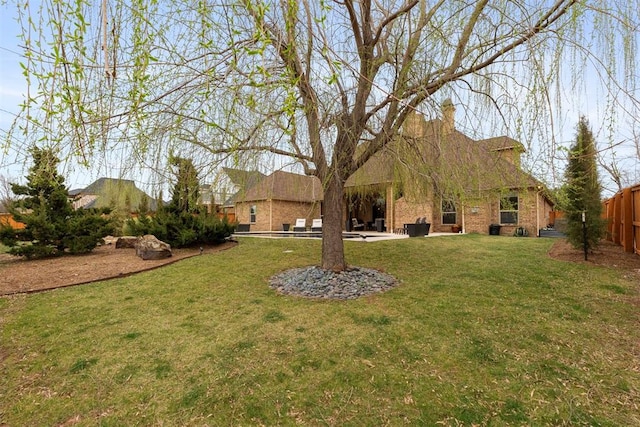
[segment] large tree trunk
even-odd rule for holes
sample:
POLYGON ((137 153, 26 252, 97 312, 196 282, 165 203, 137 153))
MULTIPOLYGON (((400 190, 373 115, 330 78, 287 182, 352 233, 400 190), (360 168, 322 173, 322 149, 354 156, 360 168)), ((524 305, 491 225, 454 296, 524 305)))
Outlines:
POLYGON ((335 271, 343 271, 346 267, 344 252, 344 246, 342 238, 343 206, 344 182, 334 174, 332 174, 324 187, 324 210, 322 240, 322 268, 335 271))

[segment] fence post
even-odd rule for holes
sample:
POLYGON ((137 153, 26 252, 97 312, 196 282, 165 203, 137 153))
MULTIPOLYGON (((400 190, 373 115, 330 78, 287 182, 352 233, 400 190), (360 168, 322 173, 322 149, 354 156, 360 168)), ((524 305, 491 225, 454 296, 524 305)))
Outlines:
POLYGON ((622 204, 622 242, 625 252, 633 253, 634 251, 633 219, 633 200, 632 191, 630 187, 623 189, 622 204))
POLYGON ((622 200, 622 195, 620 192, 615 195, 613 199, 614 203, 613 221, 612 230, 612 240, 615 244, 620 245, 622 236, 621 235, 621 230, 622 200))
POLYGON ((613 215, 613 210, 614 202, 612 197, 604 202, 604 216, 606 220, 606 233, 605 238, 609 241, 613 241, 612 234, 613 223, 612 219, 613 215))

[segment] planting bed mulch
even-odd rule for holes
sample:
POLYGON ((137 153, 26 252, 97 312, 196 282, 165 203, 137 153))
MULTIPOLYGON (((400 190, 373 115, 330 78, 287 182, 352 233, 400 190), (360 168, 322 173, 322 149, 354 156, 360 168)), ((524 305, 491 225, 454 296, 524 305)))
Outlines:
MULTIPOLYGON (((160 260, 143 260, 135 255, 135 249, 116 249, 114 245, 104 245, 95 249, 89 254, 77 256, 68 256, 36 260, 26 260, 6 254, 0 254, 0 295, 33 292, 87 283, 126 276, 139 272, 154 269, 190 257, 200 255, 200 248, 173 249, 172 257, 160 260)), ((202 253, 208 254, 228 249, 234 247, 238 243, 230 241, 219 245, 203 247, 202 253)))
POLYGON ((584 260, 584 252, 578 249, 574 249, 565 239, 557 239, 553 246, 549 252, 549 256, 555 259, 572 262, 604 266, 628 271, 636 274, 640 277, 640 255, 625 252, 621 246, 617 245, 610 241, 602 240, 597 248, 587 253, 587 261, 584 260))

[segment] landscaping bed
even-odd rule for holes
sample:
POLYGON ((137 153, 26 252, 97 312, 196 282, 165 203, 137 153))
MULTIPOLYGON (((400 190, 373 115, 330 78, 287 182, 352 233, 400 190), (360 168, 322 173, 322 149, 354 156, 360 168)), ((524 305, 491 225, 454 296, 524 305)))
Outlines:
MULTIPOLYGON (((114 245, 105 245, 96 248, 91 253, 84 255, 68 256, 35 260, 27 260, 7 254, 0 254, 0 295, 8 295, 18 293, 32 292, 93 282, 107 279, 127 276, 135 273, 160 267, 190 257, 200 255, 200 248, 192 248, 172 249, 173 257, 157 260, 143 260, 135 255, 135 249, 130 248, 116 249, 114 245)), ((235 246, 236 242, 226 242, 220 245, 203 247, 203 253, 210 253, 226 249, 235 246)))

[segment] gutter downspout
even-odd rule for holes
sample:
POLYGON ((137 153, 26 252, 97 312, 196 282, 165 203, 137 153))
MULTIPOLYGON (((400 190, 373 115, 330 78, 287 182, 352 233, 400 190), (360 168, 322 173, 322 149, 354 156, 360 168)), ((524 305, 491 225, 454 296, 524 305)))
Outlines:
POLYGON ((272 213, 273 203, 273 199, 270 199, 269 202, 269 230, 271 231, 275 231, 273 228, 273 220, 272 213))

